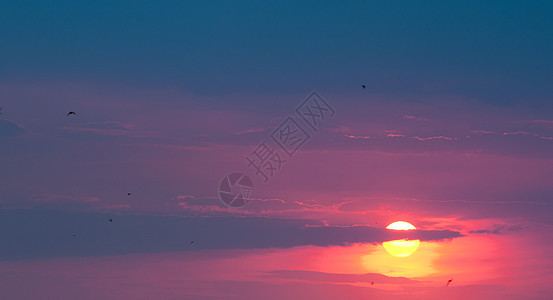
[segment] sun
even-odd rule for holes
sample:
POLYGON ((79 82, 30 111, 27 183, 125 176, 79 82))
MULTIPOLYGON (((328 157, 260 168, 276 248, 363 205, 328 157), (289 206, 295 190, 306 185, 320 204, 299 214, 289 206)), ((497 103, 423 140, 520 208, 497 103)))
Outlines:
POLYGON ((409 223, 404 221, 397 221, 390 224, 386 227, 387 229, 396 230, 412 230, 416 229, 416 227, 409 223))
MULTIPOLYGON (((415 252, 418 248, 420 244, 420 240, 409 240, 403 239, 401 240, 396 240, 385 242, 384 241, 383 246, 388 253, 394 256, 399 257, 405 257, 409 256, 415 252)), ((385 228, 392 230, 414 230, 417 228, 410 223, 403 221, 398 221, 390 224, 385 228)))

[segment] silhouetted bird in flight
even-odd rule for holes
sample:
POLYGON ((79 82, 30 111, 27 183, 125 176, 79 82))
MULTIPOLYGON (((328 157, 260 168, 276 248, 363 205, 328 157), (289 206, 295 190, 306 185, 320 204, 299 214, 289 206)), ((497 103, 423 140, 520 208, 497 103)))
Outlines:
POLYGON ((374 281, 371 281, 371 285, 374 285, 374 281))
POLYGON ((362 88, 365 89, 367 87, 364 85, 362 85, 362 88))
POLYGON ((109 222, 113 222, 113 221, 110 217, 109 222))
POLYGON ((73 237, 76 237, 76 234, 73 234, 73 237))
POLYGON ((67 116, 68 118, 71 114, 76 115, 76 113, 72 111, 71 110, 68 114, 67 112, 67 116))
POLYGON ((128 193, 128 196, 132 195, 130 194, 132 193, 128 193))
POLYGON ((190 244, 193 244, 194 242, 195 241, 191 241, 190 244))
POLYGON ((450 282, 451 283, 453 279, 451 279, 447 281, 446 286, 446 287, 449 286, 450 282))

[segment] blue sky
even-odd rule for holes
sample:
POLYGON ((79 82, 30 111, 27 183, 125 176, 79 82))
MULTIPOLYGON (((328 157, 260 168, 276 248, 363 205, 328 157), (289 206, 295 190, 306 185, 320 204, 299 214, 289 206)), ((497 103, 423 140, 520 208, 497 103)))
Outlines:
POLYGON ((456 93, 479 98, 499 105, 515 101, 539 101, 551 92, 548 82, 552 75, 550 54, 553 50, 551 15, 553 6, 548 2, 488 1, 465 1, 457 3, 434 1, 418 3, 406 1, 387 1, 377 2, 355 1, 336 2, 326 1, 212 1, 206 2, 164 1, 154 5, 147 1, 74 2, 68 1, 42 2, 3 2, 0 34, 6 42, 0 49, 0 55, 4 60, 0 76, 5 80, 66 80, 112 84, 169 85, 194 93, 217 95, 232 93, 287 93, 303 91, 306 86, 315 86, 323 92, 345 93, 364 83, 375 93, 410 95, 456 93))

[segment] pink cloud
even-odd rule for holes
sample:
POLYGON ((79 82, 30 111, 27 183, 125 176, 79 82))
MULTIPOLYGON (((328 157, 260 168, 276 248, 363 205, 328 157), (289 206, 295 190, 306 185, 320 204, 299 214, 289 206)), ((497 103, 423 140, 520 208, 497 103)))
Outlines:
POLYGON ((348 135, 344 135, 348 138, 355 139, 369 139, 372 137, 368 136, 360 136, 348 135))
POLYGON ((492 134, 496 133, 494 131, 478 130, 470 130, 471 133, 478 134, 492 134))
POLYGON ((423 118, 409 115, 404 115, 403 118, 408 119, 410 119, 420 121, 428 121, 428 119, 427 118, 423 118))
POLYGON ((261 128, 256 128, 254 129, 249 129, 241 131, 234 133, 236 135, 240 135, 249 133, 262 132, 266 130, 267 129, 261 128))
POLYGON ((454 138, 442 136, 438 136, 422 138, 417 136, 414 137, 411 138, 413 138, 422 141, 437 139, 442 139, 451 141, 456 140, 459 138, 454 138))
POLYGON ((405 135, 401 134, 388 133, 386 136, 387 137, 405 137, 405 135))

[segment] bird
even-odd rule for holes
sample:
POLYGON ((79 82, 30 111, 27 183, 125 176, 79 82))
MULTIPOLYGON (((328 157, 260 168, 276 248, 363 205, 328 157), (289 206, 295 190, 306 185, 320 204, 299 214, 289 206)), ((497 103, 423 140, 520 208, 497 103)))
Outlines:
POLYGON ((374 285, 374 281, 371 281, 371 285, 374 285))
POLYGON ((367 87, 364 85, 362 85, 362 88, 365 89, 367 87))
POLYGON ((449 279, 446 284, 446 287, 449 286, 449 285, 452 281, 454 279, 449 279))
POLYGON ((74 232, 73 237, 76 237, 76 234, 74 232))
POLYGON ((113 222, 113 221, 110 217, 109 222, 113 222))
POLYGON ((132 194, 129 192, 128 195, 129 196, 132 194))
POLYGON ((195 241, 191 241, 190 244, 193 244, 194 242, 195 241))
POLYGON ((72 111, 71 111, 67 113, 67 116, 68 118, 71 114, 76 115, 76 113, 72 111))

